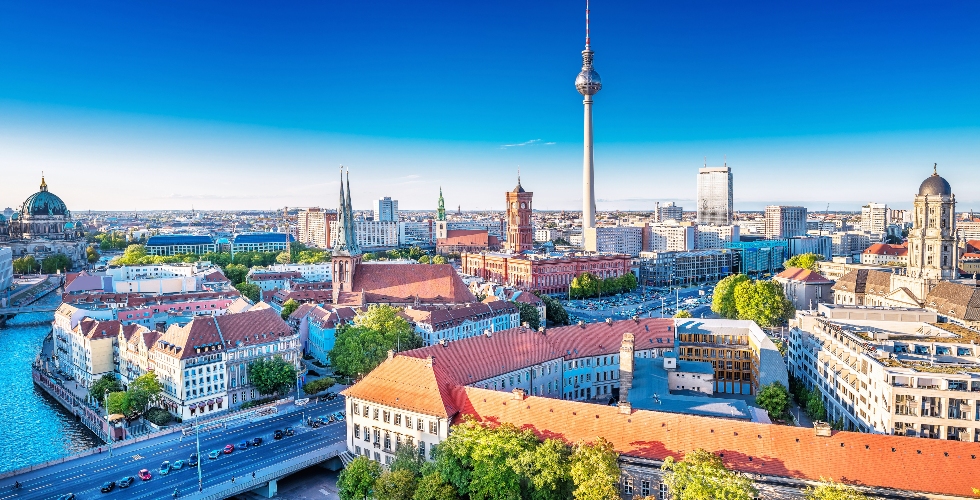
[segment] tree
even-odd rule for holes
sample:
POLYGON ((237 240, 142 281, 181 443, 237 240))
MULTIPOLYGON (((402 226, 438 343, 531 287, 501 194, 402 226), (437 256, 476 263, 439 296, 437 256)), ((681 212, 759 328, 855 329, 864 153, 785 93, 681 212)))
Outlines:
POLYGON ((627 272, 618 278, 621 287, 624 292, 628 292, 634 290, 638 285, 638 280, 636 276, 631 272, 627 272))
POLYGON ((280 264, 286 264, 290 263, 291 259, 290 253, 284 251, 276 255, 276 262, 280 264))
POLYGON ((613 448, 613 444, 600 436, 594 443, 577 443, 571 458, 571 469, 570 474, 575 487, 573 494, 574 500, 607 500, 620 498, 617 486, 620 476, 620 470, 618 464, 618 455, 613 448))
POLYGON ((579 298, 594 297, 599 295, 601 283, 598 277, 591 273, 586 272, 577 276, 573 280, 570 287, 570 293, 573 298, 579 298))
POLYGON ((347 465, 340 474, 337 482, 339 496, 341 500, 367 500, 371 498, 376 481, 382 474, 381 466, 377 463, 362 456, 358 456, 347 465))
POLYGON ((248 376, 251 383, 261 394, 266 395, 276 393, 283 395, 296 383, 297 375, 296 369, 293 364, 283 360, 280 356, 276 356, 271 359, 262 359, 251 362, 248 366, 248 376))
POLYGON ((27 255, 13 260, 13 269, 15 274, 32 274, 40 271, 40 267, 35 258, 31 255, 27 255))
POLYGON ((602 294, 609 296, 621 293, 623 291, 620 282, 619 278, 606 278, 601 281, 601 286, 602 294))
POLYGON ((113 375, 107 374, 102 376, 90 387, 89 392, 90 397, 100 402, 100 404, 104 404, 105 393, 108 389, 110 393, 122 391, 122 387, 119 381, 113 375))
POLYGON ((59 272, 66 272, 72 269, 72 262, 70 258, 63 253, 57 253, 43 259, 41 263, 42 265, 42 273, 47 274, 55 274, 59 272))
POLYGON ((338 328, 334 347, 328 354, 331 364, 337 372, 352 376, 368 373, 385 359, 389 350, 406 350, 422 347, 423 341, 408 322, 398 314, 400 310, 392 306, 384 305, 371 305, 368 311, 354 318, 354 325, 338 328))
POLYGON ((417 477, 421 475, 423 467, 426 463, 424 459, 419 455, 417 447, 411 444, 405 443, 397 447, 394 458, 390 466, 391 471, 402 470, 406 470, 413 476, 417 477))
POLYGON ((817 271, 817 262, 824 260, 822 255, 814 253, 805 253, 803 254, 794 255, 784 262, 783 265, 786 269, 792 267, 806 269, 813 271, 817 271))
POLYGON ((548 439, 531 449, 526 451, 519 456, 517 461, 522 474, 529 482, 532 490, 530 496, 530 500, 563 500, 572 496, 572 482, 569 468, 570 450, 564 442, 556 439, 548 439))
POLYGON ((132 405, 127 392, 120 391, 118 392, 110 392, 108 396, 107 407, 108 414, 117 414, 130 415, 133 411, 132 405))
POLYGON ((446 264, 447 262, 447 258, 441 255, 437 255, 432 258, 432 263, 435 264, 446 264))
POLYGON ((230 280, 233 285, 237 285, 246 281, 246 279, 249 269, 243 265, 239 264, 228 264, 224 269, 225 276, 230 280))
POLYGON ((261 290, 257 285, 251 283, 242 282, 233 286, 243 295, 253 302, 259 302, 261 290))
POLYGON ((821 483, 815 487, 809 485, 804 492, 804 497, 808 500, 866 500, 869 498, 854 487, 828 479, 821 479, 821 483))
POLYGON ((735 302, 734 290, 740 284, 751 280, 744 274, 737 274, 725 278, 719 281, 714 290, 712 305, 712 311, 721 316, 728 319, 736 319, 738 316, 738 311, 735 302))
POLYGON ((374 491, 375 498, 389 500, 412 500, 417 485, 416 476, 409 471, 402 469, 383 472, 375 482, 374 491))
POLYGON ((281 317, 286 321, 294 311, 299 308, 300 304, 293 299, 290 298, 283 304, 281 313, 281 317))
POLYGON ((520 318, 521 324, 527 323, 529 328, 537 330, 540 325, 540 315, 538 310, 534 305, 523 302, 514 302, 520 313, 520 318))
POLYGON ((303 390, 307 395, 316 394, 325 391, 337 383, 334 378, 328 377, 324 377, 309 382, 303 385, 303 390))
POLYGON ((748 478, 725 468, 721 458, 703 449, 698 449, 685 455, 683 461, 675 461, 673 457, 666 457, 661 469, 665 472, 664 480, 675 500, 693 500, 712 499, 735 500, 752 500, 758 493, 748 478))
POLYGON ((364 262, 377 260, 377 255, 371 252, 367 252, 362 255, 362 261, 364 262))
POLYGON ((151 403, 157 401, 162 391, 162 387, 157 377, 156 373, 151 371, 134 379, 129 385, 127 392, 127 397, 130 404, 130 408, 132 412, 145 412, 151 403))
POLYGON ((557 300, 547 295, 540 295, 540 297, 545 304, 546 310, 546 320, 554 326, 570 325, 570 319, 567 312, 559 300, 557 300))
POLYGON ((454 487, 444 479, 440 472, 436 470, 425 475, 418 481, 413 500, 457 500, 459 497, 454 487))
POLYGON ((477 433, 481 438, 471 450, 472 469, 469 485, 469 499, 474 500, 521 500, 522 476, 514 463, 521 454, 533 449, 538 440, 530 430, 521 430, 509 423, 493 427, 483 425, 477 433))
POLYGON ((790 301, 785 296, 782 287, 774 281, 744 281, 735 286, 734 295, 738 319, 755 321, 759 326, 766 327, 776 326, 795 315, 795 309, 790 301))
POLYGON ((757 394, 756 403, 761 407, 766 410, 771 418, 780 419, 784 416, 789 407, 790 397, 788 390, 781 382, 777 381, 762 387, 757 394))
POLYGON ((692 318, 692 316, 690 312, 686 310, 682 309, 678 309, 676 313, 674 314, 674 318, 692 318))
POLYGON ((418 260, 419 263, 422 264, 429 264, 430 262, 430 257, 427 255, 422 255, 418 260))
POLYGON ((94 246, 90 246, 86 248, 86 260, 91 264, 97 263, 101 256, 94 246))
POLYGON ((809 391, 805 403, 805 410, 808 416, 815 420, 826 421, 827 416, 826 409, 819 390, 813 389, 815 390, 809 391))

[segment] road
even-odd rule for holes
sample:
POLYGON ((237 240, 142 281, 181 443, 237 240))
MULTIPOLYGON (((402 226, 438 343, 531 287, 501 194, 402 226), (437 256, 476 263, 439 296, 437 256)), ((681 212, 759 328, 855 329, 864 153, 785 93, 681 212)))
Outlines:
MULTIPOLYGON (((634 309, 642 305, 648 310, 641 315, 649 317, 659 317, 661 313, 661 306, 665 307, 664 315, 668 317, 672 316, 672 310, 676 307, 675 300, 679 295, 680 300, 699 297, 699 290, 704 290, 707 294, 712 290, 710 286, 694 287, 680 289, 679 293, 675 290, 660 293, 664 300, 658 298, 632 304, 621 306, 606 307, 594 310, 588 309, 580 309, 574 306, 580 305, 584 301, 563 302, 568 313, 589 322, 603 321, 608 317, 615 319, 625 319, 620 317, 623 312, 634 309)), ((704 314, 707 318, 710 314, 710 307, 701 305, 690 311, 692 316, 699 317, 704 314)), ((585 299, 593 302, 598 299, 585 299)))
MULTIPOLYGON (((0 500, 54 499, 64 493, 74 493, 77 499, 170 499, 176 487, 184 497, 197 492, 197 468, 186 467, 162 476, 157 469, 163 461, 187 460, 196 450, 196 441, 193 435, 181 438, 180 432, 121 448, 111 458, 107 451, 5 479, 0 488, 0 500), (145 482, 138 479, 127 489, 116 488, 110 493, 102 494, 98 488, 106 481, 116 481, 128 475, 136 476, 138 471, 145 468, 151 471, 153 478, 145 482), (14 489, 15 480, 23 484, 19 490, 14 489)), ((329 402, 308 405, 295 410, 200 436, 201 470, 205 487, 249 475, 254 471, 345 439, 346 425, 340 421, 314 430, 304 424, 303 416, 317 416, 345 409, 342 397, 329 402), (235 444, 236 450, 215 460, 207 459, 209 451, 222 449, 227 444, 235 444), (240 441, 262 436, 264 442, 260 446, 239 450, 237 445, 240 441), (278 440, 273 440, 273 431, 292 426, 296 435, 278 440)))

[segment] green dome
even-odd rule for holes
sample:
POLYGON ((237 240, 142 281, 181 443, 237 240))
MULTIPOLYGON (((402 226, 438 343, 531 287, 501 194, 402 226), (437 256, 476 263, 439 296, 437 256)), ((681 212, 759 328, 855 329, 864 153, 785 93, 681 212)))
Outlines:
POLYGON ((64 202, 57 196, 49 192, 46 183, 42 176, 42 182, 40 187, 40 191, 30 196, 24 203, 22 211, 25 215, 34 216, 69 216, 70 214, 64 202))

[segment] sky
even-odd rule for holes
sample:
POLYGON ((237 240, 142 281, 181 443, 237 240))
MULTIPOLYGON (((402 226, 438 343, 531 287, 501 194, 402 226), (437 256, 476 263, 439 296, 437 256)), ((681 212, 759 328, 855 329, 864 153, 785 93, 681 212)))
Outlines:
MULTIPOLYGON (((434 209, 441 186, 448 206, 471 210, 503 209, 504 192, 514 188, 518 174, 539 209, 581 209, 583 100, 574 87, 584 43, 584 1, 424 2, 182 2, 0 2, 0 206, 16 206, 37 189, 42 170, 50 187, 72 210, 253 209, 336 205, 339 165, 348 166, 355 209, 366 209, 382 195, 399 199, 401 209, 434 209)), ((594 104, 596 194, 599 210, 650 210, 656 201, 675 201, 693 211, 698 166, 732 166, 736 209, 757 210, 768 204, 802 204, 813 210, 854 210, 871 200, 906 209, 934 163, 953 187, 959 210, 980 209, 980 39, 976 34, 980 2, 846 2, 594 1, 591 5, 592 48, 603 85, 594 104)))

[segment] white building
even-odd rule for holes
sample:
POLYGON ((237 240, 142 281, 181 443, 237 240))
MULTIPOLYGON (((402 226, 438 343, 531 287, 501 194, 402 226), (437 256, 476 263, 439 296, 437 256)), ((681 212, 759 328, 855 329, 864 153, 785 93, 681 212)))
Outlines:
POLYGON ((767 239, 782 239, 792 237, 807 235, 807 212, 805 207, 799 206, 781 206, 771 205, 766 207, 765 212, 765 234, 767 239))
POLYGON ((330 228, 331 222, 336 220, 336 213, 331 211, 329 212, 321 208, 313 207, 298 211, 297 215, 296 234, 297 240, 301 243, 319 248, 325 249, 330 247, 330 228))
POLYGON ((445 307, 408 307, 401 313, 413 326, 416 331, 428 345, 457 340, 483 334, 487 332, 496 332, 520 326, 520 311, 514 303, 504 300, 497 300, 484 303, 469 304, 465 306, 445 307))
POLYGON ((432 220, 427 220, 423 221, 403 221, 398 223, 398 241, 401 246, 416 246, 425 247, 434 245, 435 241, 434 230, 434 225, 432 220))
POLYGON ((870 203, 862 207, 861 220, 860 225, 862 230, 871 233, 886 233, 886 229, 890 222, 890 212, 886 204, 878 203, 870 203))
POLYGON ((398 222, 398 200, 392 200, 391 197, 385 197, 374 202, 374 220, 382 222, 398 222))
POLYGON ((601 227, 589 228, 585 234, 585 248, 590 251, 609 253, 615 253, 636 256, 643 250, 643 227, 615 226, 613 227, 601 227))
POLYGON ((676 220, 669 220, 665 222, 647 225, 644 228, 643 251, 651 252, 676 251, 694 250, 696 244, 697 228, 689 223, 681 223, 676 220))
POLYGON ((697 220, 699 225, 717 225, 726 226, 732 224, 733 206, 733 181, 731 169, 726 165, 722 167, 705 167, 699 169, 697 187, 697 220))
POLYGON ((736 242, 740 242, 740 227, 736 225, 719 225, 715 226, 707 225, 697 225, 695 249, 706 249, 725 248, 726 243, 736 242))
POLYGON ((683 218, 683 208, 677 205, 673 202, 668 202, 661 204, 658 202, 655 209, 655 222, 663 223, 669 220, 681 221, 683 218))
MULTIPOLYGON (((0 247, 0 292, 6 291, 8 289, 12 286, 13 275, 12 258, 12 251, 10 247, 0 247)), ((5 298, 5 293, 4 296, 0 298, 5 298)))
POLYGON ((303 280, 310 282, 323 282, 332 281, 332 267, 330 262, 315 264, 273 264, 266 269, 271 272, 282 273, 299 273, 303 280))
MULTIPOLYGON (((354 222, 357 242, 361 249, 384 249, 399 247, 399 222, 381 221, 355 220, 354 222)), ((336 241, 339 224, 331 224, 331 242, 336 241)))

